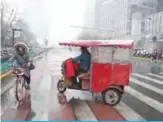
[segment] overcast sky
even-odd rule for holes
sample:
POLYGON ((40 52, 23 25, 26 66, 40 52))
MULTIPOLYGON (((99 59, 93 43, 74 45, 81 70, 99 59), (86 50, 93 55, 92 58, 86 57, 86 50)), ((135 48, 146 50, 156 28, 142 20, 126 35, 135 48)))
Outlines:
POLYGON ((21 15, 23 19, 25 19, 28 23, 33 32, 35 33, 38 38, 39 42, 42 43, 42 39, 46 38, 46 36, 49 40, 49 44, 53 44, 53 45, 59 41, 66 41, 72 39, 82 30, 78 29, 74 29, 69 27, 69 25, 78 25, 82 26, 84 21, 85 5, 85 0, 4 0, 8 3, 13 7, 15 8, 15 7, 19 9, 19 12, 24 14, 21 15))

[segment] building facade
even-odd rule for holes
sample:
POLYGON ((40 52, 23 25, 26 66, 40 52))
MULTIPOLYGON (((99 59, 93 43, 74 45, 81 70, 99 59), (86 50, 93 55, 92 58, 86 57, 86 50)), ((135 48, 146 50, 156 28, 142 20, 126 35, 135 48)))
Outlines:
POLYGON ((95 20, 94 22, 95 14, 95 2, 96 4, 95 0, 85 0, 85 7, 86 5, 85 14, 85 19, 84 26, 86 27, 90 27, 90 28, 94 27, 94 24, 95 20))
POLYGON ((144 23, 145 21, 144 33, 147 35, 152 35, 150 36, 154 35, 157 36, 161 36, 162 33, 163 35, 163 11, 161 12, 160 12, 150 15, 146 17, 145 16, 144 23))
POLYGON ((96 28, 100 28, 109 30, 113 30, 113 32, 108 33, 107 37, 122 39, 132 39, 139 40, 144 36, 145 32, 145 17, 146 17, 155 13, 156 13, 158 4, 157 0, 96 0, 95 9, 95 22, 94 27, 96 28))

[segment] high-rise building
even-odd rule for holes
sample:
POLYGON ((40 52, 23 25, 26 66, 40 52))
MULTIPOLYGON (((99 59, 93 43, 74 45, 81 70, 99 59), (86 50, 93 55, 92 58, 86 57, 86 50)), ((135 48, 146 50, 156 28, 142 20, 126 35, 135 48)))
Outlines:
POLYGON ((127 39, 135 37, 137 41, 138 40, 142 37, 142 34, 144 34, 144 17, 149 15, 155 13, 157 9, 157 0, 96 0, 95 9, 95 23, 94 27, 99 28, 113 30, 115 31, 109 34, 110 37, 115 38, 127 39))
POLYGON ((158 5, 157 10, 159 12, 163 11, 163 0, 156 0, 158 1, 158 5))
POLYGON ((95 20, 94 22, 95 14, 95 6, 96 0, 85 0, 85 7, 86 5, 85 14, 85 21, 84 26, 86 27, 90 27, 90 28, 94 27, 94 24, 95 20))
POLYGON ((161 12, 159 12, 145 17, 144 21, 145 21, 144 33, 147 35, 158 35, 163 34, 163 11, 161 12))

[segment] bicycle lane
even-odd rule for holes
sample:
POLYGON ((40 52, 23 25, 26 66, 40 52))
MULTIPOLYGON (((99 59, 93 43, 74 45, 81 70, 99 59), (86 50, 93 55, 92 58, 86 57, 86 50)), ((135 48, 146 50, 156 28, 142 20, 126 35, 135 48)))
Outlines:
MULTIPOLYGON (((54 71, 53 69, 55 69, 57 73, 59 73, 61 72, 58 72, 61 64, 61 61, 64 60, 65 56, 67 56, 67 52, 66 54, 62 53, 62 56, 57 56, 57 51, 51 52, 53 51, 51 51, 46 58, 46 64, 43 64, 40 66, 44 67, 44 73, 43 78, 42 78, 40 83, 39 86, 37 84, 37 89, 35 90, 34 86, 32 89, 34 90, 31 93, 31 107, 32 111, 31 114, 33 114, 32 117, 29 117, 29 120, 49 120, 49 112, 53 106, 56 110, 57 108, 57 95, 55 94, 51 94, 51 90, 52 91, 57 88, 54 88, 53 86, 52 77, 51 77, 54 71), (54 97, 54 103, 51 101, 54 97), (53 89, 51 89, 52 87, 53 89)), ((59 108, 60 110, 60 107, 59 108)))
MULTIPOLYGON (((32 101, 33 97, 31 99, 32 100, 25 100, 23 101, 21 105, 17 107, 16 103, 12 108, 10 108, 4 112, 1 116, 2 120, 24 120, 28 119, 29 116, 31 112, 31 101, 32 101)), ((34 90, 38 90, 37 89, 41 82, 41 80, 43 77, 44 67, 41 66, 44 64, 46 64, 46 58, 44 55, 42 58, 35 62, 36 69, 35 69, 30 73, 32 74, 31 77, 32 77, 31 80, 31 95, 32 95, 34 91, 35 92, 34 90)), ((12 89, 16 88, 14 87, 9 90, 11 91, 15 91, 12 89)), ((14 102, 15 100, 14 101, 15 97, 12 101, 14 102)), ((11 93, 14 94, 14 92, 11 93)), ((12 96, 14 96, 13 94, 12 96)))
MULTIPOLYGON (((50 54, 51 56, 44 56, 44 58, 40 59, 40 61, 35 63, 36 69, 31 72, 32 79, 31 86, 31 92, 30 90, 31 97, 30 101, 23 101, 23 102, 17 109, 16 105, 14 109, 10 109, 6 111, 5 112, 1 117, 2 117, 2 120, 28 120, 26 119, 35 120, 47 120, 48 116, 48 112, 47 107, 48 109, 49 92, 51 84, 50 79, 50 74, 49 69, 51 66, 48 67, 50 59, 47 59, 53 55, 54 54, 50 52, 50 54), (45 115, 42 115, 43 114, 45 115)), ((60 67, 61 62, 60 61, 58 62, 57 60, 57 65, 60 67)), ((54 66, 53 64, 53 67, 56 68, 56 61, 54 66)), ((55 60, 59 58, 55 56, 55 60)))

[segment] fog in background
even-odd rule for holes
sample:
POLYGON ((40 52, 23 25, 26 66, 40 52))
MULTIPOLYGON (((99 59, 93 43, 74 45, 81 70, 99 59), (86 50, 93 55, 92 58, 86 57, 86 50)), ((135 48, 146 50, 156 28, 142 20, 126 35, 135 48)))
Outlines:
POLYGON ((23 14, 19 17, 24 19, 29 25, 29 26, 34 33, 37 37, 37 41, 41 44, 44 43, 44 40, 47 39, 49 40, 49 45, 54 45, 61 41, 75 40, 75 38, 81 30, 79 29, 74 29, 69 26, 72 25, 78 25, 82 26, 84 21, 85 5, 86 4, 85 0, 5 0, 6 3, 12 8, 17 8, 19 12, 23 14))

